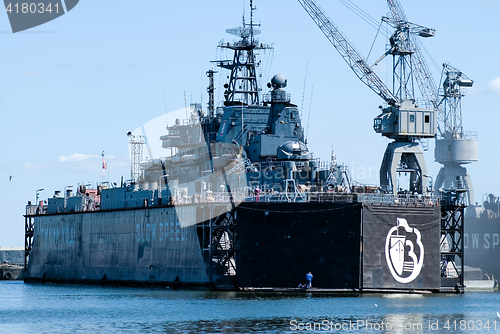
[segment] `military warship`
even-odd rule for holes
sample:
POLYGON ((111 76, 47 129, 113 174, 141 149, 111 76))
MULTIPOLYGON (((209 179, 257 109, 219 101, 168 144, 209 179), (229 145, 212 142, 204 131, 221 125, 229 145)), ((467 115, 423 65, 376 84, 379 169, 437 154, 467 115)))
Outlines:
MULTIPOLYGON (((463 277, 458 270, 454 275, 443 275, 443 266, 448 269, 463 254, 454 246, 443 251, 440 241, 452 228, 461 207, 454 202, 452 192, 446 202, 423 190, 423 174, 408 164, 406 170, 412 170, 413 192, 398 193, 353 182, 346 166, 338 163, 334 157, 326 162, 314 157, 307 147, 299 110, 285 90, 288 82, 281 73, 272 77, 265 95, 259 90, 257 51, 272 47, 257 41, 258 29, 251 16, 254 10, 251 0, 250 22, 227 32, 238 36, 239 41, 217 45, 233 52, 233 59, 214 62, 219 68, 230 72, 225 88, 223 105, 216 107, 214 101, 213 69, 208 71, 208 107, 205 112, 200 104, 190 105, 186 119, 177 119, 159 139, 166 153, 161 159, 143 160, 144 137, 130 132, 132 178, 117 185, 102 182, 93 190, 82 184, 75 191, 57 192, 52 198, 27 206, 25 215, 26 245, 25 281, 148 286, 174 288, 197 288, 250 290, 271 288, 294 289, 310 270, 314 275, 314 288, 332 291, 447 291, 462 291, 463 277)), ((423 124, 429 120, 424 109, 398 110, 400 104, 394 101, 379 119, 398 113, 415 117, 423 124)), ((384 120, 378 129, 386 131, 384 120)))

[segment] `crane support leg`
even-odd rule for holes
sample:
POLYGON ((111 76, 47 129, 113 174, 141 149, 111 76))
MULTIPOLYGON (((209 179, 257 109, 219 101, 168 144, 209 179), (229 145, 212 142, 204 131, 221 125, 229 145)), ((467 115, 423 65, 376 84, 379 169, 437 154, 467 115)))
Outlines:
POLYGON ((457 163, 446 163, 441 168, 437 176, 434 189, 436 194, 440 195, 440 190, 447 189, 454 189, 461 192, 465 190, 465 197, 463 203, 466 205, 474 203, 474 197, 472 183, 470 176, 468 173, 466 168, 461 166, 457 163))
POLYGON ((409 191, 412 193, 417 193, 421 194, 426 193, 427 177, 427 171, 423 155, 418 143, 402 141, 396 141, 389 144, 385 152, 380 171, 380 184, 383 191, 390 193, 397 194, 398 188, 397 177, 399 172, 410 173, 410 180, 409 191))

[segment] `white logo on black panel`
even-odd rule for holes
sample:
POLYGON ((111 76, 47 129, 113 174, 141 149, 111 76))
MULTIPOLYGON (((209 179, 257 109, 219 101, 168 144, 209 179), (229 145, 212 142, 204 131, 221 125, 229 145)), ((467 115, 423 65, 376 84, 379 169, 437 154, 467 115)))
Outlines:
POLYGON ((388 233, 386 240, 385 253, 387 264, 394 279, 400 283, 410 283, 419 275, 422 268, 424 257, 424 249, 419 229, 410 227, 405 218, 397 218, 397 226, 392 227, 388 233))

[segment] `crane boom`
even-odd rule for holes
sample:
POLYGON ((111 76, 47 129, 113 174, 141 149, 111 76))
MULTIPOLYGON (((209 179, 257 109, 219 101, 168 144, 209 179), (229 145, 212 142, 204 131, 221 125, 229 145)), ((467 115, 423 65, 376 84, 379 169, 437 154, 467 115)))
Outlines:
MULTIPOLYGON (((424 99, 431 102, 434 108, 438 108, 438 92, 437 88, 418 43, 418 40, 414 34, 410 34, 410 38, 412 46, 413 56, 413 70, 418 87, 424 99)), ((402 7, 398 0, 386 0, 391 11, 394 20, 408 22, 402 7)))
POLYGON ((405 14, 400 4, 397 0, 387 0, 389 8, 390 8, 393 18, 397 20, 402 20, 406 21, 407 19, 405 14))
POLYGON ((343 35, 332 21, 328 17, 320 7, 312 0, 298 0, 302 6, 340 54, 356 75, 357 77, 390 105, 395 105, 399 104, 398 98, 396 98, 388 88, 369 66, 364 59, 356 49, 343 35))

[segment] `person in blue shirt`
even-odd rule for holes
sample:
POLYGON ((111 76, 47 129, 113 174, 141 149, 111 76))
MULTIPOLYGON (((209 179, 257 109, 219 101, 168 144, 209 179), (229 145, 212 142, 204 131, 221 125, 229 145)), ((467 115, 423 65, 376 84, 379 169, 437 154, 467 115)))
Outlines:
POLYGON ((310 271, 309 273, 308 271, 308 274, 306 274, 306 287, 307 289, 311 289, 312 285, 312 280, 313 276, 310 271))

